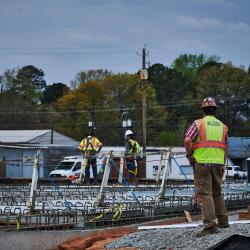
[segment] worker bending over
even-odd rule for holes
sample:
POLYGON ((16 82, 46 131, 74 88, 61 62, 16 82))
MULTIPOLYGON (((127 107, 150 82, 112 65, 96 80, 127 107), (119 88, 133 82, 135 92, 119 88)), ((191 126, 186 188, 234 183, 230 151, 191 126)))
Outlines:
POLYGON ((87 185, 91 184, 90 183, 90 166, 91 164, 94 180, 94 184, 98 184, 97 175, 97 163, 96 159, 98 154, 101 150, 103 146, 103 144, 95 137, 96 135, 94 130, 92 130, 88 135, 88 136, 81 141, 78 147, 82 152, 83 150, 83 157, 86 158, 87 164, 86 162, 85 173, 85 180, 87 185))
POLYGON ((128 173, 129 180, 131 184, 138 185, 137 175, 138 171, 138 164, 137 162, 140 151, 140 146, 138 142, 133 139, 133 133, 131 130, 127 130, 125 133, 125 156, 126 166, 128 173))
POLYGON ((204 229, 200 232, 196 234, 197 237, 201 237, 208 234, 212 234, 217 232, 217 227, 224 228, 229 227, 228 221, 228 217, 221 188, 222 179, 224 171, 225 160, 227 156, 227 126, 223 124, 220 120, 216 119, 215 115, 217 106, 215 100, 211 97, 206 97, 202 103, 202 107, 204 115, 204 118, 194 121, 188 129, 185 135, 184 144, 189 162, 194 168, 194 181, 196 189, 198 201, 202 210, 204 229))

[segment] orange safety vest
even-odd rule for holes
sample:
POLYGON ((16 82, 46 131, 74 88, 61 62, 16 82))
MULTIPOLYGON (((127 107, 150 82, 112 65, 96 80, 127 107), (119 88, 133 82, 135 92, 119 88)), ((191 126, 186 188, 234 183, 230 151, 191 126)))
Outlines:
POLYGON ((197 126, 199 131, 199 140, 198 140, 192 144, 192 150, 194 150, 198 148, 217 148, 226 149, 227 130, 228 130, 226 125, 223 124, 223 132, 222 141, 212 140, 207 140, 206 137, 206 130, 205 125, 204 118, 196 121, 197 126))
POLYGON ((202 119, 196 120, 195 122, 197 126, 199 132, 197 140, 193 143, 192 147, 193 155, 197 162, 200 163, 224 164, 224 160, 227 143, 227 127, 221 122, 213 116, 207 116, 202 119))

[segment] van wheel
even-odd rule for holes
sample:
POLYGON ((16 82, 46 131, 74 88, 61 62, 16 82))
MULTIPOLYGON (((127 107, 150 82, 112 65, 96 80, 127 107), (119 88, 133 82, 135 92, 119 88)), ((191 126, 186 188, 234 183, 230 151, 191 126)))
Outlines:
POLYGON ((238 180, 239 179, 239 175, 235 174, 234 176, 234 180, 238 180))

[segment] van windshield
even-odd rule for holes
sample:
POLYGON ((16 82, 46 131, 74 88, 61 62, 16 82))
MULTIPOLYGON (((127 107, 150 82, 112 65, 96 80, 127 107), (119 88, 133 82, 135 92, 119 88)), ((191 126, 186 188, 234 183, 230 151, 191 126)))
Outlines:
POLYGON ((59 170, 70 170, 74 164, 76 162, 66 162, 62 161, 64 162, 60 162, 56 169, 59 170))
POLYGON ((234 167, 235 172, 236 171, 240 171, 240 167, 234 167))

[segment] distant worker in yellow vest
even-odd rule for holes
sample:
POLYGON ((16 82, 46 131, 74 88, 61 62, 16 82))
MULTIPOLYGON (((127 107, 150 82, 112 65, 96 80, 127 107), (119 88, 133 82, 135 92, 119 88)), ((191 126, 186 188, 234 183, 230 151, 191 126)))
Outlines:
POLYGON ((197 237, 201 237, 210 234, 216 233, 218 227, 223 228, 229 227, 228 221, 228 217, 221 188, 222 178, 224 174, 224 170, 225 160, 227 156, 227 126, 215 117, 216 110, 217 106, 215 100, 211 97, 206 97, 202 103, 202 107, 204 115, 204 118, 194 121, 188 129, 185 135, 184 144, 186 151, 186 156, 191 164, 194 168, 194 181, 196 189, 198 201, 201 207, 203 218, 204 229, 200 232, 196 234, 197 237))
POLYGON ((82 152, 83 150, 84 157, 88 158, 87 159, 87 162, 85 170, 85 176, 86 184, 90 184, 90 165, 91 165, 93 173, 94 180, 94 184, 98 184, 97 175, 97 165, 96 158, 98 154, 101 150, 103 146, 103 144, 95 137, 96 135, 94 130, 92 130, 87 137, 83 139, 80 143, 78 147, 82 152))
POLYGON ((138 185, 137 175, 138 171, 138 158, 140 151, 140 146, 138 142, 133 139, 133 133, 131 130, 127 130, 125 133, 125 152, 126 168, 128 172, 129 181, 133 184, 136 185, 138 185))

